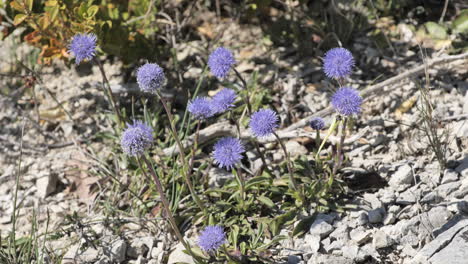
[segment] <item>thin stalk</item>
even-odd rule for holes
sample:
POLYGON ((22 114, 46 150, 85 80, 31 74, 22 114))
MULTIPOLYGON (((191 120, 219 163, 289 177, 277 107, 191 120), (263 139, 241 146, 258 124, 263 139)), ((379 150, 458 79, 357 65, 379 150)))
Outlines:
POLYGON ((15 264, 17 262, 16 249, 16 225, 17 207, 18 195, 19 185, 19 181, 21 170, 21 166, 23 150, 23 140, 25 124, 25 122, 23 119, 23 123, 21 131, 20 149, 20 153, 18 163, 17 173, 16 175, 15 188, 13 206, 13 212, 11 217, 12 225, 12 232, 11 237, 10 244, 12 244, 13 252, 13 259, 15 264))
POLYGON ((246 92, 246 96, 244 98, 244 96, 242 97, 247 106, 247 109, 250 116, 252 113, 252 108, 250 102, 250 97, 248 89, 247 83, 240 73, 234 68, 233 69, 234 71, 239 80, 242 82, 243 87, 246 92))
MULTIPOLYGON (((246 97, 242 96, 242 98, 244 102, 247 106, 247 110, 250 117, 252 114, 252 107, 250 101, 250 97, 247 83, 240 73, 234 68, 233 69, 234 71, 239 80, 242 82, 243 87, 246 92, 246 97)), ((260 150, 260 148, 258 142, 254 140, 252 140, 253 143, 256 150, 259 154, 262 161, 264 167, 268 169, 267 165, 266 160, 263 153, 260 150)))
POLYGON ((186 158, 185 154, 185 150, 181 142, 176 129, 174 123, 173 124, 174 119, 165 99, 161 95, 157 90, 157 94, 165 110, 169 120, 170 126, 170 130, 175 141, 179 149, 179 155, 183 169, 183 175, 188 186, 190 192, 194 200, 197 204, 200 209, 206 214, 206 209, 197 195, 193 186, 192 182, 190 178, 190 174, 184 169, 189 168, 186 158))
MULTIPOLYGON (((189 253, 195 260, 199 260, 193 253, 191 249, 187 244, 182 235, 178 227, 174 218, 168 201, 165 194, 161 183, 152 165, 148 160, 145 154, 140 157, 146 164, 146 165, 150 170, 150 174, 151 174, 156 185, 157 189, 159 193, 170 224, 178 239, 189 253)), ((146 172, 143 167, 139 158, 136 158, 140 168, 147 178, 146 172)))
POLYGON ((322 149, 327 141, 329 137, 335 130, 338 124, 336 117, 335 117, 330 127, 326 136, 322 142, 316 154, 315 159, 315 160, 319 160, 320 158, 320 153, 322 149))
POLYGON ((333 174, 334 176, 341 166, 343 161, 343 157, 342 157, 344 141, 346 136, 346 127, 348 119, 348 118, 345 117, 343 121, 342 121, 340 141, 338 146, 337 149, 337 162, 334 167, 333 170, 333 174))
POLYGON ((196 129, 194 141, 191 153, 192 153, 189 164, 189 167, 187 171, 188 171, 189 175, 191 175, 191 172, 193 168, 195 153, 198 146, 199 134, 200 129, 201 125, 201 120, 198 120, 197 123, 197 127, 196 129))
POLYGON ((109 81, 108 80, 107 76, 106 76, 104 68, 100 60, 95 57, 94 59, 97 64, 102 76, 103 80, 103 87, 104 85, 106 92, 107 90, 107 95, 110 101, 113 108, 114 112, 117 116, 119 124, 119 126, 120 128, 123 124, 123 119, 119 110, 117 107, 117 105, 113 96, 109 81))
POLYGON ((240 187, 241 203, 242 208, 244 208, 244 202, 246 197, 245 192, 245 180, 241 171, 239 167, 239 169, 235 169, 234 167, 233 172, 233 174, 236 175, 237 179, 239 182, 240 187))
POLYGON ((294 190, 299 192, 300 195, 303 200, 304 202, 305 200, 302 194, 296 181, 295 181, 293 168, 289 153, 288 152, 284 144, 277 134, 274 131, 273 134, 275 136, 283 151, 287 161, 287 169, 288 167, 290 181, 294 190))

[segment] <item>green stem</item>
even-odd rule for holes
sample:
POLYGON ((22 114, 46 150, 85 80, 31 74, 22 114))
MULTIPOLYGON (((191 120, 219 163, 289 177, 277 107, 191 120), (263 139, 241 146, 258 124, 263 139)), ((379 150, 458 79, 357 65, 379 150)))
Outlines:
POLYGON ((165 99, 161 95, 157 90, 157 94, 165 110, 169 120, 171 133, 179 149, 179 155, 183 169, 182 168, 184 178, 191 194, 195 202, 198 206, 204 213, 206 216, 206 209, 196 193, 190 178, 190 174, 185 170, 189 168, 186 158, 185 154, 185 150, 178 135, 177 131, 174 124, 174 119, 165 99))
POLYGON ((320 159, 320 153, 322 149, 327 141, 329 137, 335 130, 338 124, 336 117, 335 117, 328 131, 326 136, 322 142, 316 154, 315 159, 318 160, 320 159))
MULTIPOLYGON (((152 165, 146 157, 144 153, 141 158, 146 164, 149 169, 155 183, 165 210, 168 219, 170 224, 178 239, 189 253, 194 260, 198 260, 197 256, 193 253, 190 247, 184 239, 180 231, 174 218, 168 201, 165 194, 161 183, 152 165)), ((140 168, 147 178, 146 172, 143 168, 142 163, 141 165, 140 159, 136 158, 140 168)))
POLYGON ((299 192, 299 194, 302 200, 305 201, 305 198, 296 181, 295 180, 294 176, 294 172, 290 156, 286 148, 286 147, 278 135, 274 132, 273 133, 273 134, 276 138, 282 149, 286 158, 288 171, 289 171, 289 176, 291 184, 294 190, 299 192))
POLYGON ((337 174, 336 173, 340 168, 342 164, 343 160, 342 154, 343 150, 344 141, 346 136, 346 127, 348 118, 345 117, 341 122, 342 126, 341 127, 341 133, 340 140, 339 144, 337 148, 337 161, 333 169, 333 175, 337 174))
POLYGON ((107 96, 110 101, 113 108, 114 112, 117 116, 120 129, 123 125, 123 119, 121 114, 118 108, 114 98, 112 92, 107 76, 106 76, 104 68, 101 62, 95 57, 94 59, 97 64, 102 76, 103 80, 103 86, 105 87, 105 91, 107 91, 107 96))

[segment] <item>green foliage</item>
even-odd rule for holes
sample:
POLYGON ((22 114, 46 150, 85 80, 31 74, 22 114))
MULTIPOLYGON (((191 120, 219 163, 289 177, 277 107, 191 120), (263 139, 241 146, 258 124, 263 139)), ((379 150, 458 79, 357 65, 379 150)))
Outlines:
POLYGON ((109 55, 120 56, 123 61, 130 62, 142 57, 156 48, 150 44, 149 40, 159 29, 154 25, 157 8, 155 5, 151 6, 152 1, 148 0, 131 1, 128 5, 123 5, 119 0, 89 0, 85 1, 77 0, 15 0, 10 3, 11 12, 14 16, 14 26, 25 25, 30 29, 23 39, 29 43, 42 49, 39 62, 50 63, 53 58, 64 59, 68 57, 67 48, 69 42, 73 35, 80 33, 94 32, 102 42, 101 49, 109 55))

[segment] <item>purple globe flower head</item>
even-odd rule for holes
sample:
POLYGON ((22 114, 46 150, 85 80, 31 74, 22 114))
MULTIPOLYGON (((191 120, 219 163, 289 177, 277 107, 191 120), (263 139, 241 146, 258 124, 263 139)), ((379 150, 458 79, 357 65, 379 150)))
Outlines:
POLYGON ((158 64, 154 63, 147 63, 137 69, 137 82, 141 90, 145 92, 151 93, 155 93, 157 89, 160 89, 163 85, 165 81, 165 75, 163 70, 158 64))
POLYGON ((211 252, 216 250, 223 245, 226 241, 226 235, 222 227, 220 226, 214 225, 216 226, 208 226, 201 232, 199 237, 198 240, 198 244, 203 251, 207 252, 211 252))
POLYGON ((216 113, 222 113, 229 110, 233 107, 234 107, 234 103, 236 99, 236 94, 234 90, 226 88, 224 88, 224 89, 218 92, 212 99, 212 103, 213 111, 216 113))
POLYGON ((133 125, 127 124, 127 128, 123 133, 121 139, 121 146, 123 150, 127 155, 132 156, 139 156, 143 154, 145 150, 149 148, 153 141, 152 128, 140 121, 134 121, 133 125))
POLYGON ((229 170, 233 168, 237 164, 241 161, 242 155, 245 151, 245 147, 239 139, 231 137, 224 137, 219 140, 214 146, 214 150, 212 154, 216 164, 221 168, 225 168, 229 170))
POLYGON ((320 117, 314 117, 316 118, 312 118, 310 122, 310 127, 315 130, 322 130, 324 128, 325 124, 324 120, 320 117))
POLYGON ((219 47, 210 54, 208 61, 208 65, 210 69, 211 73, 219 79, 224 79, 228 74, 231 68, 236 62, 233 55, 231 51, 223 47, 219 47))
POLYGON ((355 114, 359 114, 361 111, 361 105, 363 100, 359 93, 356 89, 349 87, 342 87, 333 95, 331 99, 331 103, 334 109, 340 114, 346 116, 350 116, 355 114))
POLYGON ((72 39, 68 47, 69 49, 69 53, 74 53, 76 65, 77 64, 84 60, 92 60, 95 55, 95 53, 97 38, 95 34, 89 33, 91 34, 76 34, 72 39))
POLYGON ((206 119, 214 115, 214 112, 213 107, 209 98, 205 97, 197 97, 190 102, 189 101, 188 107, 188 111, 197 119, 206 119))
POLYGON ((249 124, 252 132, 255 136, 260 138, 270 136, 279 125, 278 124, 279 119, 275 111, 268 109, 262 109, 252 114, 251 119, 249 124))
POLYGON ((336 79, 345 77, 351 74, 352 69, 355 63, 354 59, 350 51, 344 48, 334 48, 326 52, 324 59, 324 66, 323 64, 324 71, 327 77, 336 79))

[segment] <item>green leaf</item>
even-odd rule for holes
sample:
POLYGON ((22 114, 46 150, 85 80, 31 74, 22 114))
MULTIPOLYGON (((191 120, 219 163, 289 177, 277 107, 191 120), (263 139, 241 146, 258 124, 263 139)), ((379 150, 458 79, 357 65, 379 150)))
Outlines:
POLYGON ((295 227, 293 231, 293 236, 299 236, 303 234, 309 230, 312 224, 316 217, 316 216, 315 212, 313 215, 305 218, 299 221, 297 225, 295 227))
POLYGON ((29 12, 31 12, 33 7, 33 0, 27 0, 27 7, 29 12))
POLYGON ((445 28, 439 24, 434 22, 427 22, 425 25, 427 31, 431 37, 438 39, 446 39, 447 37, 447 33, 445 28))
POLYGON ((257 198, 260 202, 264 204, 268 207, 270 208, 274 208, 275 206, 274 202, 269 198, 265 196, 262 195, 257 198))
POLYGON ((464 9, 457 17, 453 22, 452 25, 452 29, 454 33, 468 33, 468 9, 464 9))
POLYGON ((97 5, 93 5, 89 7, 87 11, 87 14, 89 18, 91 18, 95 16, 99 10, 99 7, 97 5))
POLYGON ((25 14, 17 14, 14 18, 14 25, 16 26, 22 23, 27 17, 27 15, 25 14))

